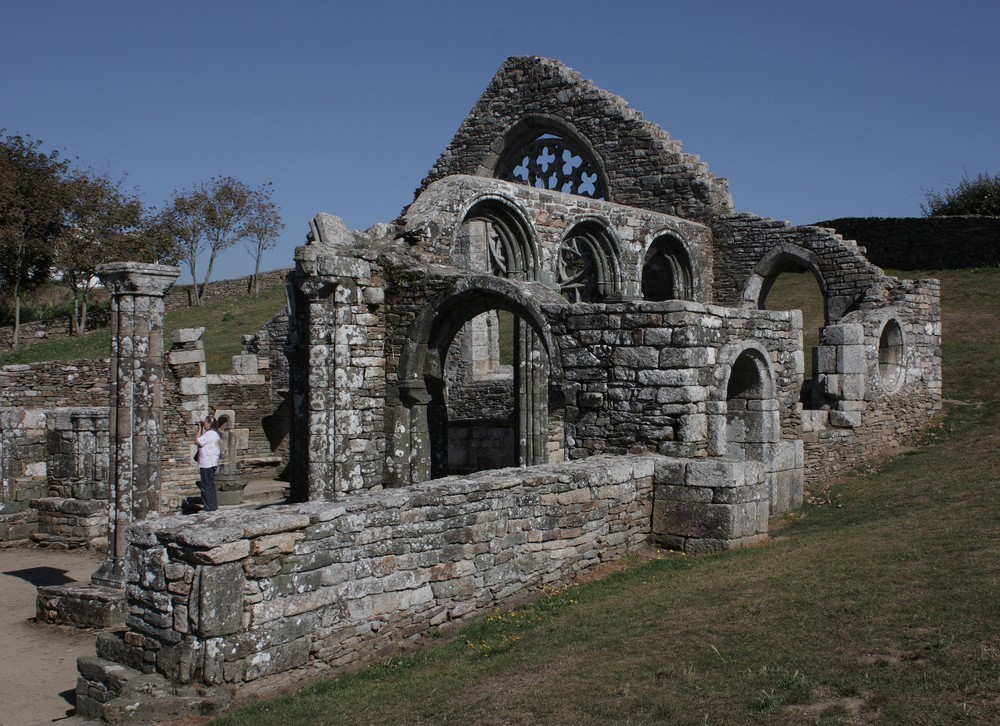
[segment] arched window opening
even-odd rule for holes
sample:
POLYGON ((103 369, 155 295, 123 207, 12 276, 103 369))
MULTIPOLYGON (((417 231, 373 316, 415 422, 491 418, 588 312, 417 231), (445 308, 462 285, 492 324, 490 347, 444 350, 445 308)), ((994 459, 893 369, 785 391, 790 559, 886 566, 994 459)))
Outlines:
POLYGON ((502 179, 540 188, 602 200, 606 199, 606 184, 598 166, 583 146, 561 133, 552 131, 541 131, 524 143, 505 155, 503 162, 497 168, 497 177, 502 179))
POLYGON ((904 354, 904 340, 902 327, 897 319, 891 319, 886 322, 881 333, 878 348, 878 356, 879 376, 883 390, 891 394, 897 392, 902 385, 905 377, 904 354))
POLYGON ((575 226, 560 245, 558 256, 558 280, 563 297, 574 303, 596 303, 620 295, 621 287, 617 245, 608 231, 596 222, 586 221, 575 226))
POLYGON ((726 396, 726 456, 742 459, 762 460, 764 444, 771 442, 773 432, 768 424, 768 418, 777 414, 769 405, 764 404, 770 394, 766 379, 768 372, 766 364, 759 359, 757 352, 748 350, 740 354, 731 367, 726 396))
POLYGON ((789 259, 775 269, 762 285, 759 305, 759 309, 778 310, 802 310, 803 328, 804 382, 799 399, 805 408, 821 407, 825 402, 816 382, 817 373, 816 352, 822 330, 825 326, 825 300, 821 285, 814 272, 797 260, 789 259))
POLYGON ((537 261, 531 231, 527 223, 517 212, 498 200, 483 200, 472 207, 465 217, 456 242, 457 246, 467 249, 471 266, 497 276, 513 279, 537 280, 537 261))
POLYGON ((651 301, 661 301, 677 299, 684 300, 692 300, 694 296, 693 289, 693 273, 689 255, 682 242, 676 238, 669 235, 655 239, 647 251, 642 271, 641 286, 643 299, 651 301))

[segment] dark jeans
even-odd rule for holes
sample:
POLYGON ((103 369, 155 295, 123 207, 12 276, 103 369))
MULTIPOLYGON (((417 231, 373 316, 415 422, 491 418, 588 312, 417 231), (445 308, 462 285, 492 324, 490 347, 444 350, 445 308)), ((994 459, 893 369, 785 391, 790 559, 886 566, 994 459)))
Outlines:
POLYGON ((204 467, 200 469, 200 478, 199 488, 201 492, 204 507, 204 511, 215 511, 218 509, 215 482, 215 473, 216 467, 204 467))

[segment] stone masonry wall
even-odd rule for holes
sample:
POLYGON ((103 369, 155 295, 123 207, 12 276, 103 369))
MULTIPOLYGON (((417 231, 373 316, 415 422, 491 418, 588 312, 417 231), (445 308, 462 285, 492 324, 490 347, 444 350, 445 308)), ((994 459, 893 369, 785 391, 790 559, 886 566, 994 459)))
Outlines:
POLYGON ((842 236, 856 240, 865 248, 867 258, 879 266, 903 270, 951 269, 995 266, 1000 264, 1000 217, 978 216, 956 216, 951 217, 901 218, 842 218, 821 222, 816 225, 835 229, 842 236))
POLYGON ((816 267, 812 272, 822 278, 826 302, 828 322, 836 321, 861 299, 869 287, 883 277, 882 271, 867 260, 856 243, 844 239, 830 230, 816 227, 796 227, 787 222, 764 219, 746 213, 721 218, 712 223, 715 240, 715 304, 757 306, 761 278, 781 271, 782 259, 798 256, 816 267), (761 266, 771 268, 760 270, 761 266))
POLYGON ((56 361, 27 364, 10 365, 0 368, 0 408, 40 408, 83 407, 104 404, 110 402, 109 359, 66 361, 56 361))
POLYGON ((780 409, 781 437, 796 438, 799 426, 798 393, 802 375, 801 318, 795 313, 736 309, 674 301, 658 303, 565 306, 557 309, 546 306, 561 351, 562 371, 567 383, 567 447, 574 458, 600 453, 626 453, 637 448, 671 456, 696 457, 723 453, 709 447, 709 416, 725 416, 725 391, 713 398, 712 389, 719 351, 730 342, 756 340, 768 350, 780 409))
POLYGON ((255 511, 150 520, 130 526, 127 565, 128 630, 99 638, 97 658, 82 659, 77 705, 80 714, 93 718, 114 705, 114 687, 122 685, 122 665, 147 673, 159 673, 175 683, 227 684, 236 687, 295 669, 321 670, 329 675, 370 661, 444 624, 502 604, 549 584, 563 584, 600 563, 617 559, 645 543, 649 532, 656 457, 591 458, 587 461, 537 467, 525 478, 523 470, 496 471, 464 478, 452 477, 402 489, 355 496, 341 502, 314 502, 255 511))
POLYGON ((589 147, 607 178, 609 201, 701 221, 732 211, 732 201, 726 180, 715 177, 697 156, 682 152, 681 143, 631 109, 623 99, 599 88, 559 62, 537 57, 511 57, 505 62, 431 170, 417 195, 430 183, 449 175, 462 174, 492 177, 501 158, 544 130, 567 133, 589 147))
POLYGON ((857 346, 860 353, 861 390, 857 400, 832 411, 820 410, 803 412, 803 435, 807 484, 820 485, 831 477, 856 466, 885 457, 895 449, 906 444, 941 412, 942 400, 940 286, 936 280, 899 280, 888 278, 885 288, 875 295, 879 305, 865 305, 863 309, 845 316, 843 328, 855 328, 857 346), (893 388, 884 381, 879 358, 880 338, 886 322, 896 320, 903 331, 903 351, 898 367, 898 386, 893 388))

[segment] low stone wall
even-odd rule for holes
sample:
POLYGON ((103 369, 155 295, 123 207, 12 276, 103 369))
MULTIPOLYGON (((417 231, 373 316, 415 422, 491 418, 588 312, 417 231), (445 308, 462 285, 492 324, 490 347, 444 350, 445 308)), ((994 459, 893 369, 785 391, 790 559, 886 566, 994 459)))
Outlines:
POLYGON ((855 240, 865 248, 868 259, 882 267, 905 270, 954 269, 1000 265, 1000 217, 980 216, 956 216, 951 217, 899 218, 840 218, 817 223, 821 227, 832 228, 843 237, 855 240))
MULTIPOLYGON (((221 299, 237 299, 253 293, 248 292, 252 276, 224 280, 210 281, 203 292, 202 303, 221 299)), ((164 306, 166 311, 195 305, 194 288, 191 284, 182 286, 175 286, 168 291, 164 298, 164 306)), ((258 276, 259 289, 262 291, 285 284, 289 268, 271 271, 261 272, 258 276)))
POLYGON ((127 573, 128 631, 101 638, 96 658, 82 659, 77 713, 93 719, 112 709, 122 665, 148 674, 159 673, 173 683, 238 686, 304 667, 332 674, 384 654, 438 626, 513 600, 545 585, 565 583, 602 562, 618 559, 643 544, 649 534, 656 457, 594 457, 587 461, 499 471, 463 478, 447 478, 408 488, 361 495, 345 501, 281 506, 254 512, 239 511, 151 520, 130 526, 127 573))
MULTIPOLYGON (((19 330, 19 345, 26 345, 36 342, 69 338, 72 334, 72 322, 69 316, 65 315, 48 320, 39 320, 22 323, 19 330)), ((108 327, 109 310, 106 306, 91 308, 88 312, 86 324, 86 330, 90 330, 108 327)), ((10 350, 13 346, 13 326, 1 326, 0 331, 0 350, 10 350)))

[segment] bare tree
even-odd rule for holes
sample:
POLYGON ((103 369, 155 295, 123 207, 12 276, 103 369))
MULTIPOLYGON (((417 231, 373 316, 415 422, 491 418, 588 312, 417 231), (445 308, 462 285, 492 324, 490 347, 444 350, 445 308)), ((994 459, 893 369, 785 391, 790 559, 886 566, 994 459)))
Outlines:
POLYGON ((278 241, 278 236, 284 228, 279 208, 271 199, 273 187, 270 182, 252 193, 250 218, 246 225, 246 235, 243 240, 244 246, 254 259, 255 263, 254 272, 248 287, 255 295, 259 293, 259 274, 262 258, 265 251, 275 248, 278 241))
POLYGON ((210 280, 216 259, 220 253, 243 240, 247 234, 247 225, 251 217, 253 190, 245 184, 231 177, 215 177, 207 183, 197 184, 189 191, 175 192, 160 216, 161 225, 176 242, 180 260, 187 263, 195 288, 195 301, 200 307, 205 288, 210 280), (197 273, 198 258, 207 251, 209 255, 208 267, 203 281, 199 287, 197 273))

